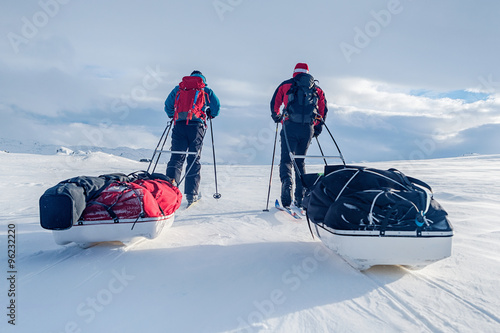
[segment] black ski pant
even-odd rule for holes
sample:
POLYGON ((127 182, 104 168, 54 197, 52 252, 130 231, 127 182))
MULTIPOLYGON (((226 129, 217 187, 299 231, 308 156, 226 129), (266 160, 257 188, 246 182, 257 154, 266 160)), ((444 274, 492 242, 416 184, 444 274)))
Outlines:
MULTIPOLYGON (((284 122, 280 135, 281 147, 280 176, 282 185, 281 194, 281 201, 283 206, 289 206, 292 201, 293 180, 292 175, 293 162, 290 157, 290 152, 296 155, 305 155, 310 144, 314 133, 313 126, 308 124, 295 123, 288 120, 284 122)), ((298 170, 295 170, 295 199, 301 204, 305 190, 299 175, 305 173, 305 160, 301 158, 299 159, 295 159, 296 165, 298 170)))
MULTIPOLYGON (((187 168, 188 172, 185 178, 185 184, 184 193, 188 195, 197 195, 199 188, 201 176, 200 177, 201 165, 200 160, 203 141, 205 133, 205 126, 201 123, 193 121, 186 125, 184 121, 178 121, 174 126, 172 133, 172 142, 171 151, 180 151, 199 152, 199 155, 187 155, 187 168)), ((184 162, 186 159, 186 154, 172 154, 170 160, 167 165, 166 175, 171 178, 174 178, 177 184, 179 184, 181 177, 184 162)))

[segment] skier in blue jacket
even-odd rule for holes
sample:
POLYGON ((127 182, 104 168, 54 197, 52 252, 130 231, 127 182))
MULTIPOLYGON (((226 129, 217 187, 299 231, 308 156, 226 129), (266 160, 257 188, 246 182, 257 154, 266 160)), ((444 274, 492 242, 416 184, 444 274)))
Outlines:
MULTIPOLYGON (((200 71, 195 70, 191 73, 190 77, 200 77, 205 85, 203 89, 206 94, 205 103, 203 109, 205 114, 200 117, 194 114, 187 122, 184 116, 175 115, 175 100, 180 89, 179 85, 172 90, 165 101, 165 111, 169 118, 180 117, 175 120, 172 132, 172 151, 181 151, 198 152, 198 155, 188 155, 187 160, 187 164, 189 171, 186 176, 184 191, 188 206, 199 199, 199 191, 201 165, 200 160, 202 146, 206 128, 207 127, 205 117, 214 118, 219 115, 220 108, 220 104, 219 100, 213 91, 206 84, 206 79, 200 71)), ((186 158, 186 154, 172 154, 170 160, 167 165, 166 175, 176 181, 176 185, 180 181, 183 165, 186 158)))

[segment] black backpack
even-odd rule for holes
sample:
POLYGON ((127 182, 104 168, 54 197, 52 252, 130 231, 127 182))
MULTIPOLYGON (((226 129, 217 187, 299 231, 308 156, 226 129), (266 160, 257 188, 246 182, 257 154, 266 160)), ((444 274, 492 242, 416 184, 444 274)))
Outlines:
POLYGON ((318 102, 319 98, 317 92, 317 87, 314 79, 312 75, 305 73, 300 73, 292 79, 292 84, 287 94, 288 96, 288 103, 285 111, 288 115, 288 117, 292 122, 306 124, 312 124, 318 109, 318 102))

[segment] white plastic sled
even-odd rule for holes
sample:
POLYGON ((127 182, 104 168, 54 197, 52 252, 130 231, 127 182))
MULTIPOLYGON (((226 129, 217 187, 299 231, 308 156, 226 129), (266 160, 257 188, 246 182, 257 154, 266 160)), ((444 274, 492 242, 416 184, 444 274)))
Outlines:
POLYGON ((307 198, 307 211, 311 232, 319 237, 325 246, 337 253, 354 267, 363 270, 375 265, 399 265, 420 268, 451 256, 453 228, 444 209, 433 197, 431 186, 418 179, 407 176, 395 169, 382 170, 358 166, 336 165, 338 166, 326 166, 324 176, 310 176, 316 182, 307 198))
POLYGON ((311 224, 312 231, 322 242, 325 246, 339 255, 353 267, 360 270, 365 270, 376 265, 399 265, 406 266, 413 269, 420 269, 430 264, 451 256, 453 231, 422 232, 418 237, 416 232, 402 231, 387 231, 384 236, 381 236, 379 231, 338 230, 316 224, 311 224))
POLYGON ((174 213, 168 216, 143 218, 138 220, 134 219, 121 220, 117 223, 113 220, 105 220, 92 222, 87 220, 84 224, 76 224, 66 230, 53 230, 53 235, 56 243, 60 245, 65 245, 73 242, 82 247, 87 247, 93 243, 106 242, 119 242, 127 244, 138 238, 154 239, 166 228, 170 228, 174 221, 174 213))

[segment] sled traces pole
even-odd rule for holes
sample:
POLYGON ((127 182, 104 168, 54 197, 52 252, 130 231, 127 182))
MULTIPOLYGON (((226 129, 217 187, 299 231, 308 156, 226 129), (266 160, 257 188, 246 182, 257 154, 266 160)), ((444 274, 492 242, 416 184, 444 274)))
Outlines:
POLYGON ((148 167, 147 172, 148 173, 150 173, 150 169, 153 163, 153 161, 157 153, 158 153, 154 166, 151 172, 152 174, 155 170, 157 165, 164 147, 168 137, 171 128, 174 120, 170 120, 168 125, 166 126, 154 152, 148 167), (160 150, 158 150, 162 141, 163 139, 163 142, 162 146, 160 150), (165 135, 166 132, 166 137, 165 135))
POLYGON ((323 150, 319 142, 319 140, 317 136, 315 138, 317 143, 322 156, 323 156, 323 159, 326 166, 327 164, 327 162, 325 157, 324 154, 323 150))
POLYGON ((322 117, 319 118, 327 130, 335 145, 339 153, 340 157, 340 158, 342 161, 344 166, 346 166, 346 164, 342 153, 338 145, 331 132, 326 124, 326 123, 322 117))

